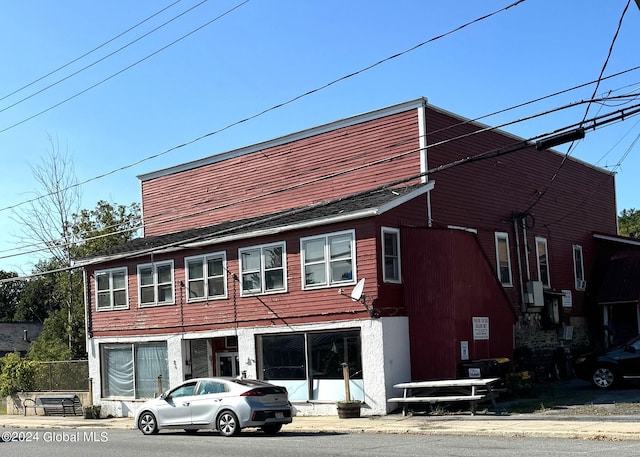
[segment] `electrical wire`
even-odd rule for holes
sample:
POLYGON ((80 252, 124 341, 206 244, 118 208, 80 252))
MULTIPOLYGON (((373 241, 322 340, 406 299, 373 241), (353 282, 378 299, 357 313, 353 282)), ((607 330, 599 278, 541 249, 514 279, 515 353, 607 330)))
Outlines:
MULTIPOLYGON (((613 51, 613 49, 621 28, 623 20, 627 12, 631 2, 631 0, 629 0, 623 11, 618 23, 617 28, 609 48, 608 54, 602 67, 595 87, 591 99, 595 98, 607 66, 613 51)), ((541 200, 546 194, 557 178, 573 149, 576 142, 574 141, 569 146, 567 151, 558 167, 557 171, 552 176, 550 180, 543 190, 537 194, 534 200, 524 212, 526 213, 531 211, 541 200)), ((591 105, 591 101, 587 106, 583 118, 583 123, 586 119, 591 105)))
MULTIPOLYGON (((398 58, 423 46, 495 15, 523 3, 526 0, 519 0, 507 6, 459 26, 443 34, 420 43, 404 51, 395 54, 354 72, 334 80, 324 85, 308 91, 281 103, 277 104, 245 118, 231 123, 217 130, 207 133, 196 138, 134 162, 75 184, 74 187, 81 186, 136 166, 192 144, 225 131, 233 127, 247 122, 290 104, 300 99, 318 92, 340 82, 358 75, 389 61, 398 58)), ((104 80, 45 110, 0 131, 2 133, 34 118, 63 104, 101 84, 143 61, 160 52, 175 43, 174 42, 104 80)), ((45 194, 36 198, 17 203, 0 209, 0 212, 16 208, 24 204, 30 203, 47 197, 53 194, 45 194)), ((175 42, 183 39, 209 24, 209 22, 179 39, 175 42)), ((247 0, 227 12, 226 14, 250 1, 247 0)))
POLYGON ((79 92, 31 116, 0 130, 0 134, 29 121, 66 103, 101 85, 110 80, 134 67, 167 49, 222 18, 252 0, 245 0, 218 16, 177 39, 148 55, 127 66, 115 73, 90 86, 79 92))
POLYGON ((155 17, 174 6, 183 0, 176 0, 175 2, 165 7, 148 17, 99 45, 72 60, 41 76, 27 84, 24 85, 1 97, 0 98, 0 102, 47 78, 84 58, 104 47, 155 17))

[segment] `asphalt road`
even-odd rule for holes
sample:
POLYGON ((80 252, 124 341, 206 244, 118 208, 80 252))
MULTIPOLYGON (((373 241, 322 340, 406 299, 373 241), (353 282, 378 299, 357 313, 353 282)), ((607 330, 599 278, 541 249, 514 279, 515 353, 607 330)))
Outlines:
POLYGON ((640 441, 595 441, 568 439, 553 439, 401 435, 285 433, 270 437, 258 432, 245 432, 239 437, 225 438, 213 432, 202 432, 192 437, 182 432, 170 433, 163 432, 154 436, 143 436, 136 430, 41 430, 31 432, 39 435, 17 437, 12 441, 0 443, 0 455, 15 457, 50 457, 54 456, 77 457, 108 457, 119 456, 152 457, 199 456, 295 457, 356 456, 379 457, 422 457, 426 455, 484 457, 510 457, 514 455, 539 456, 589 456, 614 455, 618 457, 628 457, 640 455, 640 441))

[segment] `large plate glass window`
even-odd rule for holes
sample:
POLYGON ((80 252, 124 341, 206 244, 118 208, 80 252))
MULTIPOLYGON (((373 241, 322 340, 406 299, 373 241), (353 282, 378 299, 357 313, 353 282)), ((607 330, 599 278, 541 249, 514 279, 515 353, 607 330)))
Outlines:
POLYGON ((224 252, 220 252, 201 256, 185 258, 185 262, 187 281, 187 293, 188 301, 194 301, 207 298, 212 299, 227 297, 226 280, 226 256, 224 252))
POLYGON ((541 237, 535 237, 536 249, 536 253, 538 273, 538 278, 546 289, 551 287, 550 281, 549 258, 547 239, 541 237))
POLYGON ((127 276, 127 268, 118 268, 116 269, 95 271, 97 302, 97 311, 119 309, 123 309, 128 307, 127 276))
POLYGON ((252 247, 239 250, 242 291, 241 292, 242 296, 257 294, 270 293, 286 291, 286 252, 285 243, 277 243, 268 245, 252 247))
POLYGON ((401 283, 401 277, 400 244, 400 231, 394 228, 382 227, 382 242, 383 262, 382 269, 384 282, 391 283, 401 283))
POLYGON ((165 261, 142 265, 138 265, 139 293, 140 306, 150 306, 168 304, 174 304, 174 298, 173 292, 174 288, 173 261, 165 261))
POLYGON ((507 286, 509 287, 513 285, 512 278, 512 273, 510 257, 509 238, 508 233, 500 232, 496 232, 495 235, 496 253, 496 257, 498 276, 500 281, 503 286, 507 286))
POLYGON ((258 337, 257 345, 260 361, 259 375, 262 379, 287 388, 291 400, 296 401, 316 400, 321 401, 335 401, 344 399, 345 392, 342 363, 348 363, 351 393, 353 399, 364 400, 360 330, 341 330, 335 331, 264 335, 258 337))
POLYGON ((159 395, 158 388, 158 379, 161 375, 162 391, 167 390, 169 381, 167 347, 165 342, 152 343, 118 344, 109 344, 101 345, 102 393, 103 398, 152 398, 159 395))
POLYGON ((305 238, 301 238, 302 274, 304 279, 303 288, 307 289, 355 283, 355 231, 346 231, 305 238))

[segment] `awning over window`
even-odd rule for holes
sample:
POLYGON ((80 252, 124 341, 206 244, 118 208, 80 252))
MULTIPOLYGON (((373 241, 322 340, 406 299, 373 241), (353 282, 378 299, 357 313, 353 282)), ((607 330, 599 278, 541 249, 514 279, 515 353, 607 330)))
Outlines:
POLYGON ((637 303, 640 297, 640 253, 634 252, 626 252, 615 254, 610 260, 602 285, 598 294, 598 303, 602 305, 620 304, 627 303, 637 303))

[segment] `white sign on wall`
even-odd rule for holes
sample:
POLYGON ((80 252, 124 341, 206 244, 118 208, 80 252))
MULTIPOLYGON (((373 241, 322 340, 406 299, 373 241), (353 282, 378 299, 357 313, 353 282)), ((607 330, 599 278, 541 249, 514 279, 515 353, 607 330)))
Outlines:
POLYGON ((460 344, 461 360, 469 360, 469 348, 468 341, 461 341, 460 344))
POLYGON ((563 289, 562 291, 563 295, 562 300, 562 305, 563 307, 568 308, 572 307, 572 291, 563 289))
POLYGON ((474 340, 489 340, 489 317, 473 317, 473 336, 474 340))

